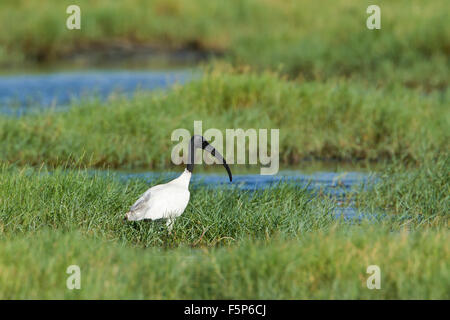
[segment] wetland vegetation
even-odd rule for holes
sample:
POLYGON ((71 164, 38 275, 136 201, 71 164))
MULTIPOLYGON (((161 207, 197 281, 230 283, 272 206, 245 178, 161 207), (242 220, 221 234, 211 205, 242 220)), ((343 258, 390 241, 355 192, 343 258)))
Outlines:
POLYGON ((210 58, 197 66, 202 74, 185 83, 154 91, 139 90, 131 96, 113 92, 105 100, 95 95, 73 100, 67 109, 50 108, 22 115, 0 114, 0 299, 91 299, 95 298, 184 299, 450 299, 450 256, 448 222, 450 186, 449 154, 450 118, 448 82, 450 39, 446 1, 380 1, 383 29, 371 31, 365 27, 367 1, 345 0, 312 2, 264 0, 232 1, 187 0, 125 1, 78 1, 82 14, 82 30, 68 31, 65 27, 67 1, 5 0, 0 3, 0 72, 12 73, 15 67, 30 68, 59 65, 87 52, 145 52, 150 55, 195 52, 210 58), (307 170, 311 162, 329 161, 367 164, 374 179, 350 187, 341 198, 293 183, 282 183, 267 189, 254 191, 196 185, 185 213, 176 221, 171 235, 160 221, 123 222, 123 216, 132 203, 150 186, 165 181, 160 177, 149 181, 141 177, 122 179, 117 173, 137 170, 182 171, 170 163, 170 133, 177 128, 193 129, 193 120, 202 120, 205 128, 280 128, 280 167, 307 170), (82 274, 82 290, 67 290, 67 267, 71 264, 79 264, 82 274), (367 265, 379 265, 382 271, 381 290, 367 290, 367 265), (369 215, 349 221, 335 217, 334 210, 349 205, 369 215))

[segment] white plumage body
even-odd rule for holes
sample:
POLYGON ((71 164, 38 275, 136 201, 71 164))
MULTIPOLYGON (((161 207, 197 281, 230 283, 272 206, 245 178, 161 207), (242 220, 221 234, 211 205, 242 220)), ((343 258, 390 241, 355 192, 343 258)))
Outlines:
POLYGON ((171 228, 172 223, 174 219, 182 214, 187 206, 190 198, 190 193, 188 188, 191 176, 191 172, 185 170, 179 177, 165 184, 157 185, 147 190, 134 204, 126 215, 128 220, 132 221, 136 221, 144 219, 149 219, 154 220, 164 218, 168 219, 167 225, 171 228))

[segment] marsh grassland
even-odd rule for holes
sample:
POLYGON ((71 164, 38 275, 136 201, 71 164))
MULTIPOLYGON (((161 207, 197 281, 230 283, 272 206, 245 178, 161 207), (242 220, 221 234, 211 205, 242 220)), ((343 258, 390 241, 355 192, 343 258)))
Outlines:
MULTIPOLYGON (((28 113, 20 117, 0 113, 0 299, 127 299, 450 299, 449 182, 450 103, 448 85, 450 40, 445 1, 382 1, 382 30, 369 31, 365 27, 367 1, 184 1, 80 1, 84 24, 80 32, 69 32, 57 26, 65 24, 65 1, 4 1, 0 5, 0 19, 7 27, 0 28, 0 66, 6 66, 51 64, 65 59, 73 53, 112 45, 130 47, 149 46, 168 51, 183 48, 215 53, 217 57, 198 66, 201 74, 190 82, 159 91, 138 91, 131 97, 115 93, 105 100, 93 96, 73 101, 67 110, 52 108, 28 113), (191 193, 191 201, 170 235, 162 221, 123 222, 124 212, 150 185, 143 179, 121 179, 114 170, 149 170, 182 171, 170 163, 171 132, 178 127, 192 130, 193 120, 202 120, 204 128, 280 128, 280 168, 292 166, 302 169, 308 161, 327 160, 378 164, 372 184, 353 187, 344 200, 289 183, 253 192, 230 188, 197 187, 191 193), (331 213, 345 201, 350 202, 362 212, 376 213, 383 218, 350 220, 336 219, 331 213), (80 290, 67 290, 67 266, 80 265, 82 277, 80 290), (381 267, 381 290, 369 290, 366 285, 368 265, 381 267)), ((151 184, 164 182, 157 178, 151 184)))
POLYGON ((417 162, 423 155, 434 155, 446 150, 450 136, 450 118, 448 110, 449 91, 438 91, 425 95, 419 90, 411 90, 400 85, 387 88, 375 88, 346 80, 312 81, 289 81, 274 73, 263 73, 239 72, 227 65, 218 65, 207 71, 202 78, 164 92, 138 92, 131 100, 116 94, 106 101, 95 99, 75 103, 68 112, 43 112, 21 117, 0 117, 0 159, 11 163, 40 165, 43 161, 48 165, 82 165, 90 167, 135 168, 165 168, 170 165, 170 154, 173 143, 169 138, 173 130, 184 127, 193 132, 193 121, 202 119, 204 128, 217 128, 221 130, 228 128, 280 128, 280 163, 287 165, 297 164, 304 158, 344 160, 383 160, 398 157, 417 162))
POLYGON ((394 299, 447 298, 450 273, 447 264, 450 257, 448 233, 448 177, 439 173, 448 165, 440 161, 438 167, 415 169, 413 173, 394 172, 375 188, 358 194, 358 206, 362 208, 383 208, 388 216, 380 221, 369 220, 352 223, 334 219, 329 213, 338 204, 326 196, 314 196, 306 189, 285 185, 263 191, 258 194, 201 188, 193 192, 191 202, 169 236, 164 223, 152 222, 124 223, 123 214, 133 200, 148 187, 141 180, 121 181, 114 176, 94 175, 81 171, 46 171, 42 169, 3 167, 1 177, 1 205, 0 280, 2 284, 1 298, 196 298, 200 299, 221 298, 301 299, 318 298, 390 298, 394 299), (65 287, 66 267, 75 263, 82 266, 83 282, 81 290, 70 291, 65 287), (368 290, 366 286, 366 266, 377 263, 382 269, 383 290, 368 290))
POLYGON ((82 9, 83 27, 76 32, 69 32, 64 28, 67 15, 62 14, 68 5, 67 1, 49 0, 4 0, 0 5, 0 20, 5 27, 0 29, 0 60, 4 65, 31 63, 53 62, 81 50, 95 50, 103 47, 110 48, 148 45, 165 50, 182 48, 221 53, 225 59, 239 65, 251 65, 259 70, 280 69, 293 76, 300 74, 307 79, 326 79, 336 76, 352 77, 360 81, 379 84, 400 82, 409 87, 419 87, 429 90, 446 88, 448 84, 448 61, 450 32, 447 23, 447 0, 436 0, 426 4, 420 0, 379 1, 383 8, 382 31, 369 32, 365 27, 366 9, 371 1, 326 0, 315 2, 264 0, 233 0, 224 2, 204 0, 194 1, 187 0, 123 1, 111 3, 106 0, 91 1, 81 0, 77 2, 82 9))

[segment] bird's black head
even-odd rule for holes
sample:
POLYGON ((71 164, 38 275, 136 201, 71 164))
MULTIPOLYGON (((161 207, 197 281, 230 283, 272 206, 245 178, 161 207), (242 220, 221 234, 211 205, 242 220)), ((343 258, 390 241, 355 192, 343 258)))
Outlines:
POLYGON ((195 159, 195 149, 200 148, 209 152, 218 159, 221 164, 225 167, 229 176, 230 182, 232 181, 232 174, 230 169, 228 165, 222 155, 211 145, 209 143, 203 136, 199 135, 193 135, 190 141, 187 168, 188 172, 193 172, 194 165, 195 159))

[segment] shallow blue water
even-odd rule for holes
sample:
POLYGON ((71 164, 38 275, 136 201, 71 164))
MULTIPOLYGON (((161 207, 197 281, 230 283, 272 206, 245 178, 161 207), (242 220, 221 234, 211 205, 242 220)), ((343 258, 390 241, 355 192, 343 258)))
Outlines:
MULTIPOLYGON (((365 219, 377 219, 383 216, 378 213, 374 213, 362 212, 351 206, 351 199, 348 199, 349 194, 368 187, 377 181, 373 175, 359 172, 343 172, 339 173, 331 172, 318 172, 311 174, 304 174, 297 171, 282 171, 275 175, 270 175, 266 176, 255 174, 233 175, 233 182, 230 183, 226 174, 211 174, 195 173, 192 178, 191 185, 192 190, 200 186, 205 186, 213 188, 235 188, 249 192, 268 189, 276 186, 281 183, 289 183, 313 191, 313 194, 321 193, 327 195, 335 200, 336 205, 330 213, 335 217, 353 221, 365 219)), ((144 173, 116 173, 122 179, 143 179, 148 182, 149 187, 161 181, 169 181, 179 175, 179 172, 164 173, 146 172, 144 173)))
POLYGON ((165 71, 161 72, 149 71, 89 71, 85 72, 62 72, 47 74, 0 76, 0 112, 8 114, 20 115, 34 108, 39 107, 43 108, 51 106, 67 106, 71 100, 94 95, 100 98, 105 98, 113 92, 118 92, 131 95, 138 89, 150 90, 168 87, 176 83, 184 83, 192 77, 192 72, 188 71, 165 71))

